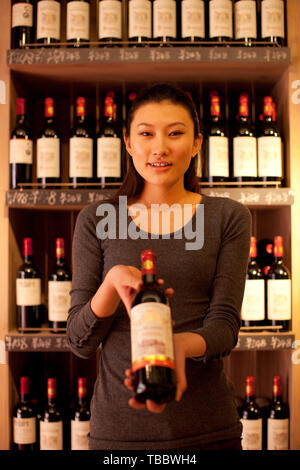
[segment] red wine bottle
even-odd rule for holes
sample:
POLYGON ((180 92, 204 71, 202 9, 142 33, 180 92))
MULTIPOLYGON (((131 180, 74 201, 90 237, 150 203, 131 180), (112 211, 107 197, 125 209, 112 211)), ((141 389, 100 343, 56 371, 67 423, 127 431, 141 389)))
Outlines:
POLYGON ((232 0, 209 0, 209 35, 210 41, 216 42, 221 44, 228 41, 232 41, 233 37, 233 19, 232 0))
POLYGON ((63 450, 63 424, 62 415, 60 411, 58 410, 56 401, 57 395, 57 385, 56 378, 48 378, 47 383, 47 404, 39 416, 40 444, 40 450, 63 450))
POLYGON ((90 39, 90 0, 67 0, 67 16, 66 33, 67 41, 74 47, 87 47, 90 39))
POLYGON ((275 46, 285 46, 285 4, 283 0, 261 0, 261 39, 274 45, 275 46))
POLYGON ((173 0, 154 0, 153 5, 153 41, 160 41, 160 46, 168 46, 170 41, 176 41, 177 37, 177 25, 176 2, 173 0))
POLYGON ((156 256, 153 250, 146 249, 141 254, 141 264, 143 284, 140 290, 135 297, 132 303, 131 314, 131 343, 132 363, 133 381, 136 399, 143 404, 148 399, 158 403, 163 403, 171 401, 175 398, 176 386, 175 378, 173 337, 171 312, 164 293, 159 286, 157 281, 156 260, 156 256))
POLYGON ((281 376, 278 375, 273 377, 273 389, 272 402, 269 411, 267 423, 267 450, 289 450, 289 410, 288 405, 283 402, 282 393, 282 387, 281 376))
POLYGON ((196 41, 204 41, 206 37, 205 22, 205 4, 203 0, 199 0, 196 2, 193 0, 181 0, 181 37, 183 41, 189 41, 192 43, 196 41))
POLYGON ((36 39, 39 44, 49 45, 60 42, 61 34, 61 4, 60 0, 37 0, 37 20, 36 39))
POLYGON ((150 0, 130 0, 128 3, 128 40, 132 42, 137 42, 136 46, 137 45, 146 45, 152 38, 152 6, 150 0))
POLYGON ((262 271, 265 278, 266 279, 269 271, 274 261, 273 252, 273 240, 266 238, 258 241, 257 246, 258 263, 262 271))
POLYGON ((24 98, 17 98, 17 118, 15 127, 12 132, 10 142, 10 186, 12 189, 16 189, 19 183, 30 183, 32 179, 33 143, 31 134, 28 128, 26 114, 26 102, 24 98))
POLYGON ((117 45, 113 43, 122 41, 122 2, 118 0, 100 0, 99 3, 98 34, 99 41, 107 43, 107 45, 112 46, 117 45))
POLYGON ((255 394, 255 382, 253 376, 246 376, 246 392, 244 402, 241 408, 240 413, 241 420, 243 428, 242 435, 242 446, 243 450, 262 450, 262 419, 260 409, 256 403, 255 394))
POLYGON ((32 238, 23 238, 23 251, 24 263, 19 268, 17 272, 16 285, 16 298, 17 310, 18 328, 23 329, 38 328, 41 324, 40 316, 41 312, 41 277, 39 268, 33 263, 33 243, 32 238))
POLYGON ((280 328, 280 331, 288 331, 290 326, 291 314, 291 280, 289 271, 283 262, 283 256, 284 252, 283 245, 283 236, 276 236, 274 239, 274 261, 268 273, 267 280, 267 318, 270 325, 280 328))
POLYGON ((30 399, 30 379, 27 377, 20 377, 20 400, 14 409, 13 418, 13 446, 14 450, 35 450, 36 444, 36 411, 34 406, 30 399))
POLYGON ((38 183, 41 183, 43 188, 46 188, 46 185, 60 182, 60 176, 61 172, 60 167, 61 164, 60 159, 60 136, 55 126, 54 117, 54 103, 53 98, 45 98, 45 119, 43 128, 41 131, 37 140, 37 179, 38 183))
POLYGON ((71 273, 66 263, 65 256, 65 244, 63 238, 56 238, 56 264, 50 275, 48 283, 48 316, 50 328, 55 329, 66 328, 68 312, 70 306, 70 298, 71 282, 72 278, 71 273))
POLYGON ((87 391, 86 378, 78 378, 78 384, 77 401, 71 415, 71 450, 89 450, 88 436, 90 428, 90 410, 89 403, 87 395, 87 391))
POLYGON ((235 0, 234 9, 235 31, 235 40, 243 42, 244 46, 249 47, 253 46, 257 40, 257 7, 256 0, 235 0))
POLYGON ((12 11, 11 34, 11 49, 22 48, 29 44, 34 42, 34 34, 33 17, 34 15, 33 0, 12 0, 12 11))

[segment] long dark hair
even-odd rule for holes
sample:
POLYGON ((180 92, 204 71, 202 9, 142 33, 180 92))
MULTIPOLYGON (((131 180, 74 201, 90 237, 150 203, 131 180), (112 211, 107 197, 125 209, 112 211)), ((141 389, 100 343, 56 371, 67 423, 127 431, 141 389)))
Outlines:
MULTIPOLYGON (((188 112, 194 124, 194 137, 197 138, 200 132, 200 128, 198 116, 195 105, 190 96, 185 92, 179 88, 171 84, 163 83, 159 83, 143 89, 134 100, 128 114, 125 133, 126 137, 130 137, 130 127, 136 111, 145 104, 153 102, 158 103, 167 100, 174 104, 183 106, 188 112)), ((126 172, 124 180, 121 186, 112 198, 113 202, 117 202, 119 196, 124 195, 128 197, 134 197, 141 193, 144 185, 144 180, 136 170, 130 157, 126 151, 126 172)), ((184 178, 184 187, 191 192, 199 193, 199 185, 196 173, 196 158, 192 158, 189 167, 185 173, 184 178)))

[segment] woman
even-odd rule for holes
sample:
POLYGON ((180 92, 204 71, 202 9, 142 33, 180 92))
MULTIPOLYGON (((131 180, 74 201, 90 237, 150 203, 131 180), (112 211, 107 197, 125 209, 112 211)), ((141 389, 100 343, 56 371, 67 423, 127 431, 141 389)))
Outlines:
POLYGON ((223 371, 222 356, 229 354, 236 344, 239 330, 239 314, 243 297, 250 240, 250 213, 243 205, 227 198, 214 198, 199 194, 195 174, 195 157, 198 153, 202 142, 197 115, 193 102, 186 93, 170 85, 158 84, 144 90, 135 100, 130 111, 124 138, 129 158, 128 173, 123 185, 110 203, 119 208, 119 196, 127 196, 127 222, 140 230, 140 238, 119 236, 120 217, 116 217, 116 229, 113 236, 106 235, 100 222, 101 204, 93 204, 83 209, 77 219, 73 242, 73 280, 67 334, 72 351, 80 357, 87 358, 94 354, 101 343, 102 347, 99 372, 91 404, 90 448, 111 450, 150 449, 240 449, 241 426, 234 402, 234 392, 223 371), (172 316, 174 320, 174 341, 177 384, 176 397, 172 403, 159 405, 149 400, 143 406, 133 398, 130 369, 130 304, 141 284, 140 253, 145 248, 152 248, 157 254, 159 276, 169 283, 165 293, 171 297, 172 316), (164 231, 163 220, 154 227, 151 216, 153 204, 192 208, 189 221, 184 215, 173 218, 168 232, 164 231), (194 229, 204 207, 203 244, 199 249, 187 249, 185 231, 181 239, 182 229, 194 229), (137 204, 142 204, 145 209, 142 217, 132 217, 137 204))

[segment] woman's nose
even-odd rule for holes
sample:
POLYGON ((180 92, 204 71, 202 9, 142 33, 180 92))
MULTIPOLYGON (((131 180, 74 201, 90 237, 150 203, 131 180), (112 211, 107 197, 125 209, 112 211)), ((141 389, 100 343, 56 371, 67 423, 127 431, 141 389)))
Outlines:
POLYGON ((166 155, 169 153, 167 141, 165 137, 163 136, 158 136, 154 139, 153 144, 152 151, 153 155, 161 156, 166 155))

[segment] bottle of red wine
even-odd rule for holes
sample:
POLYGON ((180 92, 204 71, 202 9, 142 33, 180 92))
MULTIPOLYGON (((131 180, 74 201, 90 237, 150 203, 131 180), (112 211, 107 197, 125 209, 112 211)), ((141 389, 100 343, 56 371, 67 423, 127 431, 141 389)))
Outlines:
POLYGON ((47 383, 47 404, 39 416, 40 446, 40 450, 63 450, 63 421, 61 412, 58 410, 56 401, 57 395, 57 387, 56 378, 48 378, 47 383))
POLYGON ((289 271, 283 262, 283 256, 284 252, 283 247, 283 236, 276 236, 274 239, 274 261, 268 273, 267 280, 267 318, 270 325, 280 328, 280 331, 288 331, 290 326, 291 314, 291 280, 289 271))
POLYGON ((90 39, 90 0, 67 0, 67 15, 66 34, 67 42, 71 43, 75 47, 87 47, 90 39))
POLYGON ((54 122, 54 103, 53 98, 45 98, 45 118, 44 125, 37 140, 37 181, 42 184, 42 187, 45 188, 47 184, 60 182, 60 137, 54 122))
POLYGON ((16 285, 16 299, 18 326, 19 330, 34 328, 40 327, 41 323, 40 315, 41 313, 41 277, 39 268, 33 263, 33 243, 32 238, 23 238, 23 251, 24 263, 19 268, 17 272, 16 285))
POLYGON ((86 100, 82 97, 78 97, 76 101, 76 122, 70 134, 69 145, 69 180, 74 188, 78 187, 79 183, 87 185, 93 181, 93 169, 94 165, 93 158, 93 137, 87 121, 86 110, 86 100))
POLYGON ((128 40, 134 42, 139 43, 137 45, 147 45, 147 42, 151 41, 152 37, 152 6, 150 0, 130 0, 128 3, 128 40))
POLYGON ((168 46, 170 41, 176 41, 177 37, 176 6, 176 2, 173 0, 154 0, 153 7, 153 41, 160 41, 160 46, 168 46))
POLYGON ((243 450, 262 450, 262 434, 263 426, 261 414, 260 410, 256 402, 255 395, 255 382, 253 376, 246 376, 246 392, 244 402, 241 408, 240 413, 241 420, 243 428, 242 435, 242 446, 243 450))
POLYGON ((183 41, 189 41, 192 43, 196 41, 204 41, 206 37, 205 24, 205 5, 203 0, 196 0, 196 2, 193 0, 181 0, 181 37, 183 41))
POLYGON ((233 141, 233 180, 239 182, 249 182, 257 180, 257 140, 250 122, 249 111, 249 98, 247 93, 241 93, 239 99, 239 111, 236 120, 233 141))
POLYGON ((171 312, 164 293, 159 286, 157 281, 156 262, 156 256, 153 250, 148 249, 141 252, 141 264, 143 284, 140 290, 135 297, 132 303, 131 314, 131 346, 133 381, 135 393, 135 398, 140 402, 144 403, 148 399, 152 400, 157 403, 163 403, 171 401, 175 398, 176 386, 174 364, 174 354, 171 312))
POLYGON ((273 252, 273 240, 266 238, 265 238, 258 241, 257 246, 258 263, 262 271, 265 278, 266 279, 269 271, 274 261, 273 252))
POLYGON ((289 450, 289 409, 287 405, 283 402, 282 393, 282 387, 281 376, 278 375, 273 377, 273 389, 272 402, 269 411, 267 423, 267 450, 289 450))
POLYGON ((115 42, 119 42, 122 41, 122 2, 118 0, 100 0, 99 4, 98 35, 99 41, 107 43, 108 46, 113 46, 115 42))
POLYGON ((15 127, 12 132, 10 142, 10 186, 12 189, 16 189, 19 183, 28 183, 32 182, 33 145, 31 133, 28 128, 26 114, 26 100, 23 98, 17 98, 17 118, 15 127))
POLYGON ((209 35, 210 41, 216 42, 221 44, 225 42, 233 40, 233 15, 232 0, 209 0, 209 35))
POLYGON ((37 0, 37 22, 36 37, 37 43, 48 45, 59 42, 61 37, 61 4, 60 0, 37 0))
POLYGON ((254 45, 257 40, 257 7, 256 0, 235 0, 234 8, 235 36, 235 41, 243 42, 244 46, 250 47, 254 45))
POLYGON ((29 44, 34 42, 34 25, 33 19, 34 13, 33 4, 33 0, 12 0, 12 11, 11 34, 11 49, 22 48, 29 44))
POLYGON ((86 378, 78 378, 78 386, 77 401, 76 405, 72 411, 71 418, 71 450, 89 450, 88 436, 90 429, 90 410, 89 403, 87 395, 87 389, 86 378))
POLYGON ((35 450, 36 444, 36 411, 34 406, 30 399, 30 381, 29 377, 20 377, 20 400, 14 409, 13 418, 13 446, 14 450, 35 450))
POLYGON ((256 237, 252 236, 250 243, 250 254, 246 279, 245 289, 241 312, 241 322, 243 327, 257 327, 265 325, 265 282, 263 274, 257 262, 257 250, 256 237))
POLYGON ((285 6, 283 0, 261 0, 261 39, 264 41, 269 42, 275 46, 285 46, 285 6))
POLYGON ((48 319, 50 328, 56 330, 62 328, 66 328, 68 312, 70 305, 70 298, 71 282, 72 278, 71 273, 65 261, 65 244, 63 238, 56 238, 56 264, 50 275, 48 283, 48 319))

